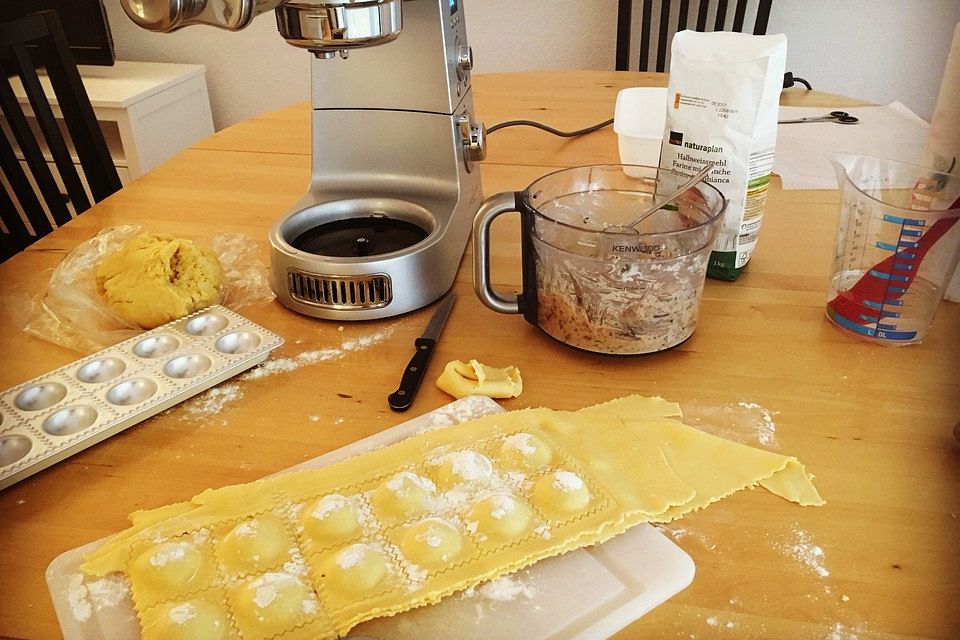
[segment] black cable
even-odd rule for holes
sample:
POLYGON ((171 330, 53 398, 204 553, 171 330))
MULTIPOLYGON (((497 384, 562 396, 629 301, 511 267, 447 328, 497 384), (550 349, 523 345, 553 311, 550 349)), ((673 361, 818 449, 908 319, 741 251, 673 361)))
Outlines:
POLYGON ((809 82, 802 78, 794 76, 792 72, 785 72, 784 77, 782 88, 785 89, 792 87, 795 83, 799 83, 804 85, 807 90, 812 90, 812 86, 809 82))
MULTIPOLYGON (((490 134, 504 128, 518 126, 527 126, 539 129, 557 136, 567 138, 577 137, 591 133, 613 124, 615 119, 611 118, 595 125, 578 130, 567 132, 562 131, 538 122, 530 120, 514 120, 502 122, 487 128, 486 132, 490 134)), ((790 71, 784 74, 784 88, 790 87, 795 83, 799 83, 805 86, 807 90, 812 90, 811 84, 806 80, 802 78, 794 76, 790 71)))
POLYGON ((565 132, 535 121, 527 120, 515 120, 502 122, 487 128, 487 133, 489 134, 503 128, 517 126, 527 126, 537 128, 557 136, 566 138, 575 137, 591 133, 611 125, 615 120, 612 118, 605 121, 586 128, 570 132, 565 132))

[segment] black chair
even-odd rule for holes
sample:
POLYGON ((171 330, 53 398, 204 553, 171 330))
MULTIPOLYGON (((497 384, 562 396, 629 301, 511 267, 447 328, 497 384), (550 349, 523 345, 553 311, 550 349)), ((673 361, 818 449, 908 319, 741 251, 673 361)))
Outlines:
POLYGON ((0 185, 0 217, 6 230, 0 237, 0 261, 5 260, 90 207, 91 201, 72 158, 70 149, 41 86, 37 70, 43 66, 54 90, 58 107, 93 201, 98 202, 121 188, 121 183, 56 13, 52 11, 43 11, 15 20, 0 24, 0 106, 7 126, 0 128, 0 168, 5 179, 0 185), (18 101, 11 82, 13 76, 18 76, 29 101, 33 120, 18 101), (44 154, 44 149, 49 153, 65 193, 61 190, 44 154), (32 235, 22 220, 16 202, 34 230, 32 235), (17 148, 24 159, 22 164, 16 153, 17 148))
MULTIPOLYGON (((729 0, 681 0, 641 0, 641 26, 639 32, 639 64, 637 70, 662 72, 666 71, 670 41, 675 33, 682 30, 751 32, 755 35, 766 35, 772 0, 735 0, 731 22, 729 0), (755 18, 752 28, 744 29, 749 8, 755 18), (656 34, 656 58, 651 60, 651 39, 656 34), (652 24, 655 4, 659 4, 659 18, 656 27, 652 24), (691 4, 696 5, 696 15, 694 20, 691 4), (713 13, 713 20, 709 21, 710 14, 713 13)), ((616 70, 629 70, 634 32, 632 27, 634 14, 633 0, 619 0, 616 47, 616 70)))

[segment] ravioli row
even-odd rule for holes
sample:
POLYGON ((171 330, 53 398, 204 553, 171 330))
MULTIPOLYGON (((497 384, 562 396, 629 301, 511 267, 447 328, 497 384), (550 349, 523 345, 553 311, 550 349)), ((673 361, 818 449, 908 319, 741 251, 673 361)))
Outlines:
POLYGON ((329 466, 205 492, 188 502, 132 515, 133 527, 115 537, 89 557, 81 569, 96 576, 118 570, 128 574, 145 638, 271 639, 335 638, 362 621, 434 602, 445 596, 567 550, 601 542, 640 522, 671 519, 759 480, 779 495, 804 503, 813 486, 795 459, 722 441, 662 416, 679 414, 678 406, 658 398, 633 397, 571 413, 537 409, 485 417, 452 428, 426 434, 329 466), (705 486, 695 470, 673 459, 675 447, 716 456, 729 450, 747 459, 742 479, 734 472, 726 485, 705 486))
POLYGON ((461 581, 473 574, 472 562, 505 547, 520 545, 536 550, 535 537, 546 541, 556 530, 608 501, 573 460, 543 435, 522 431, 501 434, 466 449, 435 448, 421 464, 402 468, 392 475, 303 500, 279 490, 270 509, 167 537, 175 528, 134 545, 127 569, 146 638, 216 638, 336 637, 364 618, 371 608, 387 607, 439 578, 461 581))

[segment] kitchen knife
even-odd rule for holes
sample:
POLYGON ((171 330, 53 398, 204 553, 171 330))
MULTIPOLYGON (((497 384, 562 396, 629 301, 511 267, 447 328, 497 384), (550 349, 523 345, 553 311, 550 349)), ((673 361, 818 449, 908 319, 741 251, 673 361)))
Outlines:
POLYGON ((388 396, 388 405, 395 411, 401 412, 409 409, 424 377, 430 359, 437 341, 456 298, 456 294, 451 291, 442 298, 432 316, 423 334, 415 340, 416 351, 407 365, 397 390, 388 396))

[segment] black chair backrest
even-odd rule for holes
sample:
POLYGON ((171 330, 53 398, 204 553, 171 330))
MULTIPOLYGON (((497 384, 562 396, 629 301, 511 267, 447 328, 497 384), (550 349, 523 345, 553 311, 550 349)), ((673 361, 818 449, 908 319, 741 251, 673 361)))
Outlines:
POLYGON ((0 185, 0 219, 7 231, 0 237, 0 260, 4 260, 90 207, 91 203, 77 170, 66 140, 42 87, 37 69, 43 67, 56 96, 56 103, 94 202, 100 201, 121 188, 121 183, 56 13, 50 10, 0 24, 0 107, 7 126, 0 128, 0 164, 5 180, 0 185), (18 76, 29 102, 32 115, 19 103, 11 80, 18 76), (44 155, 44 146, 51 157, 66 194, 62 192, 44 155), (30 234, 13 201, 18 203, 34 232, 30 234), (17 156, 16 148, 22 156, 23 165, 17 156))
MULTIPOLYGON (((694 0, 692 4, 697 5, 694 17, 690 0, 641 0, 641 27, 639 33, 639 71, 666 71, 669 42, 677 31, 692 29, 696 31, 721 31, 750 32, 756 35, 766 35, 772 0, 759 0, 753 3, 748 0, 735 0, 733 4, 726 0, 694 0), (753 27, 745 29, 745 23, 751 3, 755 6, 753 27), (653 34, 657 36, 655 58, 651 60, 651 43, 653 34), (659 5, 659 18, 656 27, 653 22, 654 5, 659 5), (730 3, 734 5, 731 23, 730 18, 730 3), (712 12, 714 20, 708 20, 712 12), (671 10, 676 4, 676 11, 671 10)), ((634 8, 633 0, 619 0, 616 47, 616 70, 629 70, 632 49, 634 8)))

